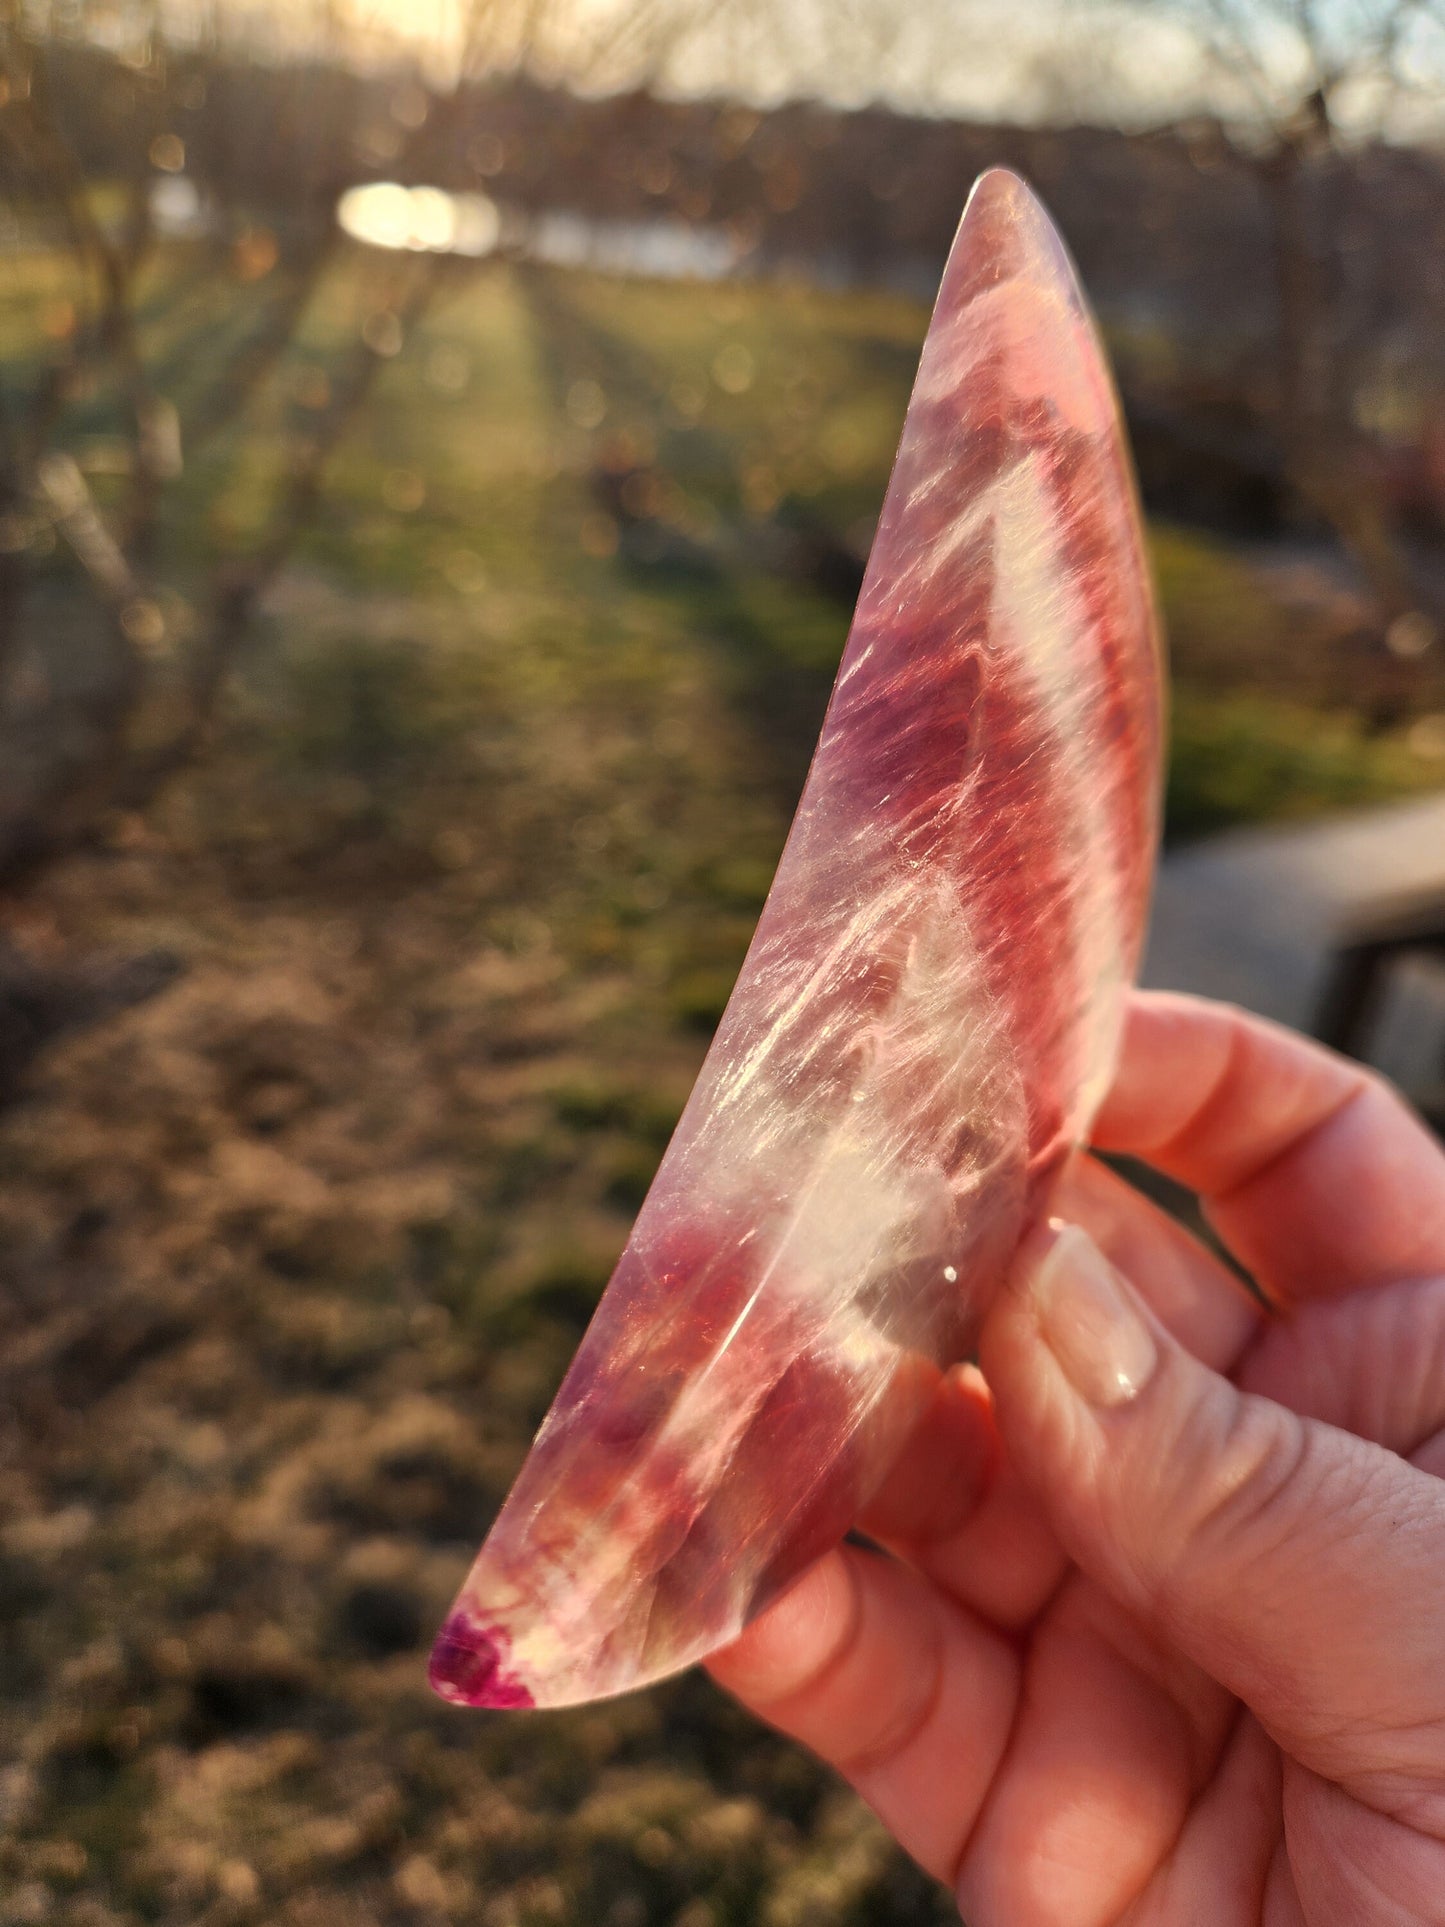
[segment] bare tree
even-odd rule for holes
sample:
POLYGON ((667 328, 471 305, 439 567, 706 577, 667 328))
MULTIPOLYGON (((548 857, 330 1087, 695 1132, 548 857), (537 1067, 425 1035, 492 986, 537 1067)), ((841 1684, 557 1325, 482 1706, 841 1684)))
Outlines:
POLYGON ((1231 160, 1252 172, 1268 213, 1275 283, 1273 422, 1289 478, 1301 498, 1334 529, 1363 572, 1395 637, 1424 637, 1423 623, 1440 626, 1439 596, 1414 565, 1382 478, 1379 447, 1361 419, 1360 402, 1374 344, 1369 306, 1350 285, 1350 226, 1359 184, 1357 158, 1390 133, 1406 131, 1444 101, 1438 43, 1422 58, 1445 18, 1435 0, 1354 0, 1354 5, 1319 5, 1316 0, 1278 0, 1246 7, 1237 0, 1187 0, 1182 11, 1198 35, 1202 59, 1242 95, 1237 111, 1200 135, 1226 144, 1231 160))
MULTIPOLYGON (((262 526, 245 542, 218 536, 196 564, 168 563, 161 539, 166 512, 190 485, 188 466, 248 413, 293 346, 339 251, 334 212, 338 173, 358 132, 323 109, 345 93, 298 98, 288 146, 302 156, 284 221, 260 233, 236 210, 216 209, 214 231, 187 244, 199 275, 258 282, 255 325, 219 363, 206 328, 169 340, 164 372, 141 324, 141 306, 161 262, 156 222, 186 155, 176 127, 187 88, 204 83, 219 46, 168 46, 158 8, 132 19, 132 38, 105 72, 113 112, 123 119, 128 163, 118 190, 88 178, 56 105, 52 71, 63 44, 38 30, 23 0, 0 9, 0 157, 14 228, 45 248, 50 275, 63 286, 42 317, 50 339, 37 367, 13 361, 0 382, 0 742, 0 891, 16 889, 59 857, 103 838, 118 815, 142 809, 202 749, 263 597, 315 519, 332 457, 360 414, 380 370, 398 350, 455 264, 431 257, 373 255, 362 267, 352 337, 313 384, 319 403, 293 429, 262 526), (115 426, 104 467, 124 475, 119 495, 101 500, 77 411, 109 402, 115 426), (59 632, 40 619, 57 542, 72 562, 59 632)), ((447 97, 423 101, 398 150, 437 141, 461 97, 455 86, 447 97)), ((324 0, 312 16, 311 50, 341 60, 342 10, 324 0)), ((474 68, 492 0, 473 0, 455 70, 458 85, 474 68)), ((315 80, 313 68, 296 74, 297 93, 315 80)))
MULTIPOLYGON (((168 40, 166 0, 138 0, 129 8, 44 8, 29 0, 0 0, 0 183, 16 233, 44 246, 65 290, 48 308, 49 343, 37 367, 15 360, 0 375, 0 894, 20 887, 59 857, 103 838, 118 815, 140 810, 202 749, 263 597, 317 516, 330 464, 384 367, 448 278, 476 269, 442 257, 372 256, 361 275, 352 338, 313 387, 326 401, 293 430, 264 525, 244 544, 217 539, 198 572, 167 564, 162 537, 168 509, 190 489, 196 458, 221 443, 276 379, 337 261, 336 193, 365 149, 364 88, 353 70, 359 53, 375 68, 419 56, 364 0, 317 0, 249 10, 240 24, 221 4, 186 13, 190 38, 168 40), (166 267, 155 218, 186 166, 218 203, 214 231, 190 244, 201 277, 230 275, 239 257, 255 324, 219 364, 205 328, 169 341, 163 374, 139 320, 145 290, 166 267), (274 131, 289 160, 285 211, 258 235, 240 208, 257 147, 253 95, 223 86, 228 67, 256 55, 258 34, 270 35, 270 97, 282 100, 287 126, 274 131), (56 62, 88 48, 112 126, 124 132, 120 183, 91 179, 57 99, 56 62), (125 470, 120 500, 98 489, 84 452, 80 411, 109 402, 117 431, 107 466, 125 470), (48 624, 35 620, 59 542, 86 597, 66 600, 64 662, 48 624), (207 88, 204 153, 193 168, 178 127, 207 88)), ((481 83, 523 71, 544 76, 656 78, 686 38, 723 11, 724 0, 628 0, 580 11, 575 0, 459 0, 452 44, 426 46, 431 86, 413 84, 383 159, 404 180, 446 155, 481 83)))
MULTIPOLYGON (((103 842, 203 751, 266 594, 319 514, 332 461, 385 368, 449 278, 476 265, 434 256, 367 252, 347 274, 356 291, 352 330, 320 368, 311 350, 309 395, 279 409, 285 425, 265 511, 244 537, 190 514, 185 545, 169 540, 175 510, 192 508, 198 458, 221 470, 255 459, 256 439, 244 432, 251 411, 294 386, 293 351, 337 265, 336 195, 361 130, 349 121, 366 89, 317 83, 321 55, 339 72, 347 23, 336 0, 320 0, 309 18, 311 63, 273 82, 290 93, 288 204, 277 219, 259 223, 227 169, 256 149, 255 125, 227 127, 225 99, 208 103, 204 165, 190 169, 181 127, 231 55, 219 9, 209 38, 169 44, 159 5, 131 11, 122 43, 99 48, 84 27, 66 37, 25 0, 0 0, 0 192, 12 246, 9 274, 20 281, 40 349, 11 353, 0 373, 0 899, 25 889, 59 859, 103 842), (121 166, 100 180, 88 169, 59 96, 66 62, 84 61, 121 166), (147 326, 147 307, 161 301, 173 319, 241 304, 252 320, 232 348, 219 350, 214 326, 147 326)), ((0 1092, 53 1032, 155 989, 168 975, 165 959, 84 960, 41 969, 0 933, 0 1092)), ((411 87, 394 163, 403 170, 428 143, 446 144, 480 58, 494 0, 471 0, 446 94, 411 87)))
MULTIPOLYGON (((1235 172, 1258 208, 1267 240, 1259 262, 1261 306, 1270 316, 1262 370, 1241 364, 1236 387, 1276 451, 1281 473, 1299 506, 1330 528, 1357 566, 1378 612, 1380 633, 1402 654, 1423 651, 1445 627, 1445 597, 1415 553, 1371 409, 1391 332, 1409 310, 1416 326, 1440 311, 1442 288, 1421 255, 1408 215, 1381 206, 1379 181, 1406 177, 1410 144, 1445 128, 1445 6, 1431 0, 1100 0, 1074 16, 1057 49, 1039 63, 1057 82, 1056 112, 1183 128, 1202 168, 1235 172)), ((1416 364, 1426 364, 1428 344, 1421 340, 1416 364)))
MULTIPOLYGON (((1378 183, 1407 174, 1411 142, 1436 142, 1445 127, 1445 0, 1065 0, 1014 10, 943 4, 886 10, 853 0, 852 21, 867 29, 872 92, 940 113, 974 111, 1065 126, 1092 123, 1183 131, 1203 169, 1233 172, 1263 225, 1257 286, 1241 289, 1242 305, 1268 313, 1268 341, 1240 336, 1236 385, 1297 504, 1331 529, 1356 563, 1378 611, 1380 631, 1403 650, 1418 650, 1445 627, 1445 591, 1418 562, 1372 413, 1392 329, 1409 309, 1416 325, 1445 311, 1445 286, 1405 216, 1392 224, 1378 183)), ((1425 364, 1432 347, 1422 339, 1414 361, 1425 364)))

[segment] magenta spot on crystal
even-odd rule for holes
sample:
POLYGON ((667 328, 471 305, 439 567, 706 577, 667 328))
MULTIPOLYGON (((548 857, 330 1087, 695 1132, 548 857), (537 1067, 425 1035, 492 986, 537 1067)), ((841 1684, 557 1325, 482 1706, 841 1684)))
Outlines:
POLYGON ((505 1669, 506 1640, 500 1629, 479 1627, 465 1612, 456 1611, 448 1618, 435 1643, 429 1664, 429 1681, 435 1692, 450 1702, 484 1708, 523 1709, 534 1706, 533 1695, 505 1669))

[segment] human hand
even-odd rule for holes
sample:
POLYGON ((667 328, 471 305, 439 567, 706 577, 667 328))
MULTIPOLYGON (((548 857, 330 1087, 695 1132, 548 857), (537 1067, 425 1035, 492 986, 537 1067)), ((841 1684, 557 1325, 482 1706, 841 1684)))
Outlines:
POLYGON ((1359 1067, 1236 1010, 1178 997, 1140 995, 1132 1006, 1120 1076, 1097 1124, 1096 1147, 1133 1154, 1200 1193, 1212 1225, 1270 1301, 1266 1311, 1210 1252, 1091 1157, 1076 1160, 1057 1192, 1057 1222, 1030 1237, 982 1333, 981 1368, 950 1373, 922 1429, 859 1525, 897 1558, 846 1545, 825 1558, 710 1666, 721 1685, 840 1769, 921 1864, 953 1887, 969 1927, 1412 1927, 1445 1922, 1445 1155, 1393 1092, 1359 1067))

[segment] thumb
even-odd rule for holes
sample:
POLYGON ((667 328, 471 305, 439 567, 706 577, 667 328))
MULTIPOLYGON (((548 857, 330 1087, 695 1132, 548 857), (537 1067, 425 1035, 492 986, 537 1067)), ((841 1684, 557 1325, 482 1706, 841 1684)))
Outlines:
POLYGON ((1440 1604, 1445 1562, 1445 1484, 1378 1446, 1238 1390, 1174 1342, 1081 1229, 1054 1223, 1028 1240, 985 1327, 980 1356, 1005 1446, 1079 1567, 1141 1621, 1149 1633, 1185 1655, 1245 1702, 1287 1753, 1375 1805, 1419 1796, 1422 1780, 1439 1790, 1445 1767, 1445 1619, 1440 1604))

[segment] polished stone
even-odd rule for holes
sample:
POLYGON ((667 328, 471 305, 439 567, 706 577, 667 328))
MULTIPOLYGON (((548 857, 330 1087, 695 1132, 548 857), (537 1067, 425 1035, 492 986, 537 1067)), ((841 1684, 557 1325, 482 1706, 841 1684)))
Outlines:
POLYGON ((1042 209, 1019 180, 993 171, 975 186, 947 265, 855 619, 797 816, 752 946, 701 1075, 590 1330, 436 1645, 431 1678, 444 1697, 480 1706, 558 1705, 614 1693, 672 1673, 722 1644, 846 1530, 900 1449, 944 1366, 967 1355, 1001 1272, 1060 1159, 1085 1129, 1112 1070, 1124 988, 1137 965, 1155 840, 1161 717, 1156 627, 1131 475, 1110 380, 1066 255, 1042 209))

